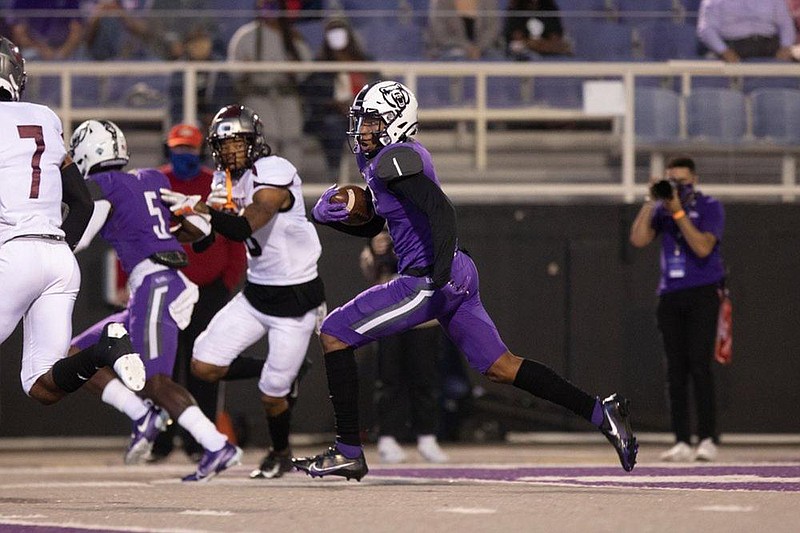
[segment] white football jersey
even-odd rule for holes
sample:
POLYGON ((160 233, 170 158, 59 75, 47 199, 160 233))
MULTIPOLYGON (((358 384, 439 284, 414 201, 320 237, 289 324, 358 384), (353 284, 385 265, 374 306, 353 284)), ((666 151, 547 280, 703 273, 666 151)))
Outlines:
POLYGON ((233 187, 232 196, 240 210, 251 204, 255 192, 265 187, 286 187, 294 199, 289 210, 276 213, 266 225, 253 233, 246 241, 248 257, 247 279, 253 283, 261 285, 287 286, 308 282, 317 277, 317 262, 321 254, 321 246, 316 230, 307 217, 302 191, 302 183, 295 167, 286 159, 276 156, 259 158, 254 164, 255 172, 251 169, 246 171, 233 187))
POLYGON ((61 122, 57 115, 46 106, 23 102, 0 102, 0 244, 16 236, 26 234, 40 234, 65 235, 60 228, 62 221, 61 203, 62 199, 62 185, 60 167, 66 155, 61 122))

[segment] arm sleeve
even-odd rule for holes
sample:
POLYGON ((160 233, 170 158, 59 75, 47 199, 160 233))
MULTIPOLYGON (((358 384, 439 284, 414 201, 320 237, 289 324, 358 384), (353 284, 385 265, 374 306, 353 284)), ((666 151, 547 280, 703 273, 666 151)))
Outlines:
POLYGON ((75 163, 72 163, 61 169, 62 181, 62 200, 68 206, 69 211, 62 224, 62 229, 65 233, 65 240, 73 250, 84 233, 93 213, 94 205, 91 195, 84 179, 75 163))
POLYGON ((209 212, 211 216, 211 224, 213 229, 230 240, 241 242, 245 241, 252 233, 252 229, 249 222, 243 216, 233 215, 224 212, 209 208, 209 212))
POLYGON ((79 252, 87 248, 97 234, 102 228, 110 214, 112 206, 109 201, 103 199, 94 201, 94 208, 91 217, 85 230, 79 241, 74 247, 74 252, 79 252))
POLYGON ((427 216, 431 229, 434 259, 432 279, 435 286, 440 287, 446 284, 450 280, 452 262, 457 243, 456 220, 455 209, 440 187, 422 174, 417 174, 394 180, 389 184, 389 189, 393 192, 408 199, 427 216))

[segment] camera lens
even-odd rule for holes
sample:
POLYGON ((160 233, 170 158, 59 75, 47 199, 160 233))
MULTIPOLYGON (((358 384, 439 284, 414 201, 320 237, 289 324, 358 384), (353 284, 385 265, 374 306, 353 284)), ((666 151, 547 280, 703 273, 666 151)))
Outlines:
POLYGON ((651 190, 651 195, 655 198, 663 200, 668 200, 672 198, 673 194, 673 187, 671 182, 667 180, 661 180, 652 185, 651 190))

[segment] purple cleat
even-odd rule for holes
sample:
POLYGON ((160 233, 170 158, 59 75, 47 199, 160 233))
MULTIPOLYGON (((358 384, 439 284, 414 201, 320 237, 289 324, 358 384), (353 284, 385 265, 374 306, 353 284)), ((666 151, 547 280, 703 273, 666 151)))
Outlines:
POLYGON ((638 450, 638 444, 630 424, 629 401, 618 394, 613 394, 602 401, 603 423, 599 428, 616 450, 621 464, 624 470, 630 472, 635 467, 638 450))
POLYGON ((130 443, 125 453, 124 462, 129 465, 140 464, 144 463, 150 459, 154 442, 160 432, 164 431, 172 422, 167 412, 154 404, 149 400, 144 400, 149 407, 148 412, 142 417, 134 422, 130 443))
POLYGON ((226 442, 224 446, 220 450, 212 452, 206 449, 198 465, 196 472, 181 479, 185 482, 204 482, 209 480, 214 476, 232 466, 240 464, 243 453, 243 451, 238 447, 226 442))

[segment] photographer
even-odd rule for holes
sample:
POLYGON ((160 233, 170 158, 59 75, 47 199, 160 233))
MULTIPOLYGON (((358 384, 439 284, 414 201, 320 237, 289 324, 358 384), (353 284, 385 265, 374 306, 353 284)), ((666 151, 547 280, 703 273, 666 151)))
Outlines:
POLYGON ((666 354, 668 387, 672 429, 677 443, 660 457, 665 461, 711 461, 716 458, 718 438, 716 429, 714 387, 711 363, 713 355, 719 305, 717 289, 725 276, 719 246, 724 227, 724 208, 718 200, 702 194, 694 188, 697 182, 694 161, 688 157, 679 157, 668 161, 666 179, 654 178, 651 183, 650 192, 631 226, 630 241, 635 247, 645 247, 661 234, 661 272, 657 316, 666 354), (689 384, 691 380, 696 407, 699 445, 695 451, 690 447, 689 384))

